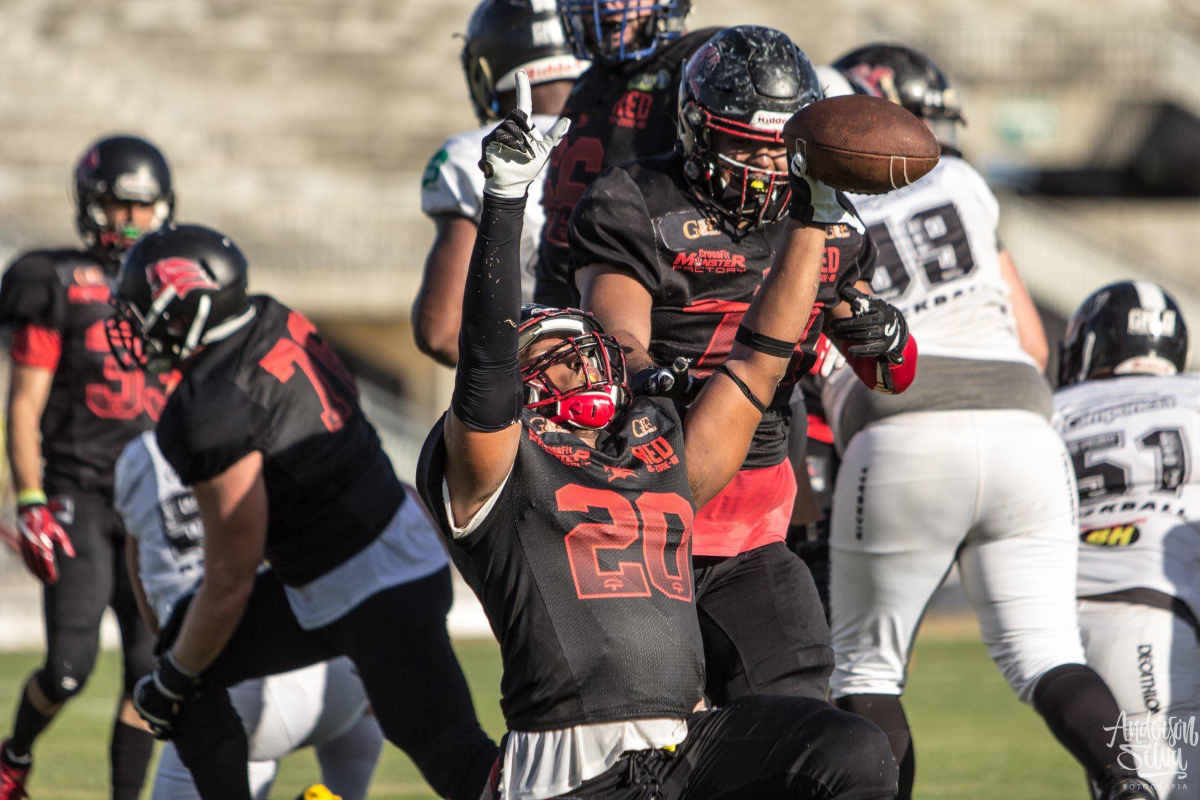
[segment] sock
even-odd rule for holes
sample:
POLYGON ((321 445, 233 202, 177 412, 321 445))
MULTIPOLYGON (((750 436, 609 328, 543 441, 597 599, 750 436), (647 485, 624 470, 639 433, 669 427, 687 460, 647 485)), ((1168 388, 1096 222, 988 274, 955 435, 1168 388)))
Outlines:
POLYGON ((137 800, 144 782, 145 774, 153 752, 154 738, 148 731, 126 724, 118 719, 114 724, 111 743, 112 782, 113 800, 137 800))
MULTIPOLYGON (((1121 713, 1110 690, 1099 675, 1089 667, 1081 664, 1064 664, 1049 670, 1038 681, 1033 694, 1033 707, 1045 720, 1052 733, 1059 741, 1094 778, 1117 762, 1126 741, 1123 730, 1112 731, 1121 713)), ((1132 770, 1119 769, 1120 773, 1132 774, 1132 770)))
POLYGON ((30 702, 28 695, 28 686, 37 679, 37 672, 26 683, 21 693, 12 736, 7 753, 12 761, 18 762, 29 757, 34 742, 53 719, 53 715, 44 715, 30 702))
POLYGON ((834 701, 837 707, 868 719, 885 732, 895 759, 899 767, 899 789, 898 800, 911 800, 915 776, 915 754, 906 717, 899 696, 870 694, 845 696, 834 701))

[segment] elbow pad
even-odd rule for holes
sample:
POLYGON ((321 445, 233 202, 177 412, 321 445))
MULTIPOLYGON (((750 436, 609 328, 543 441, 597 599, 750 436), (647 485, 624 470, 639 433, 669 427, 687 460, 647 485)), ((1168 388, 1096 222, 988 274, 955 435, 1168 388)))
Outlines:
POLYGON ((897 361, 885 356, 878 357, 860 356, 847 358, 847 362, 862 382, 870 389, 885 394, 901 394, 912 384, 916 373, 918 357, 918 350, 915 338, 910 333, 897 361))

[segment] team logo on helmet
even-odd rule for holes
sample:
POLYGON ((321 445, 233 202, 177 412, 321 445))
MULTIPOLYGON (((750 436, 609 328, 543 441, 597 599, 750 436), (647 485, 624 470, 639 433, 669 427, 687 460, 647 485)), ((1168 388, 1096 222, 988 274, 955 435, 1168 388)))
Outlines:
POLYGON ((902 99, 895 81, 895 70, 890 66, 872 65, 864 63, 852 66, 849 71, 856 79, 878 96, 897 104, 902 104, 902 99))
POLYGON ((147 277, 151 290, 152 300, 156 301, 169 290, 179 299, 183 299, 191 292, 198 289, 219 290, 220 286, 204 270, 199 263, 186 258, 175 257, 159 260, 147 268, 147 277))

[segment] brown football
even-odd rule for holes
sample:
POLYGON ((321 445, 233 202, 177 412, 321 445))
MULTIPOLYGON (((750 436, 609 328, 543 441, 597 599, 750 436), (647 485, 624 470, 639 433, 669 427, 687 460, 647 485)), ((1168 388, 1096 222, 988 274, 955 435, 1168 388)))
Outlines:
POLYGON ((848 95, 821 100, 806 107, 791 117, 783 128, 790 158, 798 150, 804 154, 810 175, 837 189, 860 194, 882 194, 915 182, 936 167, 940 153, 938 141, 920 119, 900 106, 884 99, 865 95, 848 95))

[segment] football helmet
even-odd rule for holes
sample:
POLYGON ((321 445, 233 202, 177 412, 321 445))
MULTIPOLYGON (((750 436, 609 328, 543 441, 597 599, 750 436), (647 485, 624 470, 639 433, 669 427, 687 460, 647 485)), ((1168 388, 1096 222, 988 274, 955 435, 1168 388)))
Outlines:
POLYGON ((1147 281, 1121 281, 1101 288, 1088 297, 1070 318, 1060 351, 1059 386, 1065 386, 1095 378, 1134 374, 1173 375, 1185 370, 1188 362, 1189 346, 1186 324, 1177 301, 1161 286, 1147 281))
POLYGON ((118 273, 113 301, 118 313, 106 323, 109 341, 117 361, 127 368, 145 368, 155 373, 170 372, 203 346, 225 339, 252 319, 255 313, 247 294, 248 262, 238 247, 225 235, 202 226, 171 224, 142 238, 128 253, 118 273))
POLYGON ((519 353, 523 354, 536 342, 549 337, 563 340, 521 366, 526 408, 541 409, 552 422, 583 429, 597 430, 606 427, 629 402, 630 396, 624 354, 615 337, 606 334, 598 321, 589 313, 574 309, 561 309, 527 303, 522 306, 518 334, 519 353), (569 365, 583 380, 578 386, 566 389, 556 386, 548 374, 548 369, 559 364, 569 365))
POLYGON ((956 93, 939 67, 924 53, 899 44, 875 43, 851 51, 835 61, 833 66, 847 76, 855 87, 865 87, 870 93, 898 104, 925 121, 942 145, 957 151, 957 126, 965 124, 956 93))
POLYGON ((686 18, 691 9, 691 0, 556 0, 567 37, 578 58, 609 65, 639 60, 653 54, 659 46, 682 36, 686 18))
POLYGON ((781 219, 792 195, 787 170, 760 169, 718 152, 711 141, 713 132, 722 132, 751 142, 784 146, 783 126, 794 113, 822 97, 820 82, 809 59, 784 33, 764 26, 739 26, 722 30, 698 50, 685 65, 680 85, 677 146, 685 161, 684 172, 697 197, 734 222, 755 226, 781 219))
POLYGON ((503 92, 514 91, 516 71, 526 70, 531 85, 578 78, 589 65, 576 57, 572 46, 566 41, 560 18, 552 5, 542 0, 484 0, 476 8, 468 23, 461 59, 474 109, 481 123, 496 122, 502 117, 498 96, 503 92))
POLYGON ((88 249, 114 271, 119 266, 122 256, 145 232, 129 224, 120 230, 111 230, 104 209, 105 202, 127 202, 153 205, 155 218, 151 231, 156 230, 173 219, 175 201, 170 168, 163 154, 150 142, 134 136, 113 136, 98 140, 79 158, 74 171, 74 198, 76 205, 76 226, 88 249))

